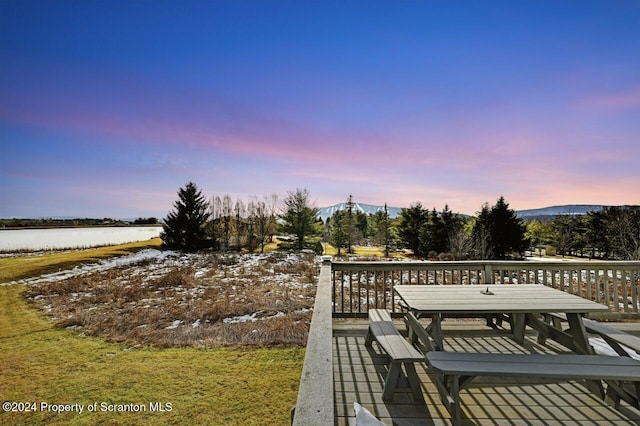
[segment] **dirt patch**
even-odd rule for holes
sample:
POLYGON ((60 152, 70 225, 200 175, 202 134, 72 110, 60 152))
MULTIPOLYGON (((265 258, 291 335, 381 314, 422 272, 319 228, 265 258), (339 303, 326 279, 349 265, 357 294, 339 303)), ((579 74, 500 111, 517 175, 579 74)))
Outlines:
POLYGON ((163 347, 212 347, 226 345, 270 346, 279 345, 305 345, 314 301, 319 265, 315 256, 309 253, 296 254, 274 252, 266 254, 169 254, 157 259, 146 259, 139 262, 90 272, 58 281, 32 284, 24 295, 62 327, 80 329, 84 334, 136 345, 149 345, 163 347))

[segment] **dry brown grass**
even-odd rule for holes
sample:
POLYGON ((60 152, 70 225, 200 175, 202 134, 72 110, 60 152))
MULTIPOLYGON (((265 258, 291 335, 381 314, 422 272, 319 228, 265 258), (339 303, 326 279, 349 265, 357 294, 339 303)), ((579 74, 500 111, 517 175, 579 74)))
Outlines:
POLYGON ((262 255, 211 254, 203 255, 182 255, 162 262, 146 261, 139 264, 96 272, 56 282, 34 285, 26 291, 25 296, 56 321, 60 327, 80 327, 83 333, 129 344, 169 347, 213 347, 229 345, 258 346, 305 345, 315 293, 318 267, 312 254, 290 255, 285 253, 273 252, 262 255))

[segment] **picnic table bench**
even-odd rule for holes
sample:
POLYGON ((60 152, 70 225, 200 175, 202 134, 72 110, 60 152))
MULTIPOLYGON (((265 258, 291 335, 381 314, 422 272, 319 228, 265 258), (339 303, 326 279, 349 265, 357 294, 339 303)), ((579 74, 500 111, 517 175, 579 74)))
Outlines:
POLYGON ((374 338, 390 359, 387 375, 385 381, 382 399, 385 400, 391 399, 400 379, 402 376, 402 365, 404 367, 409 385, 415 398, 422 398, 422 393, 417 373, 415 367, 415 362, 425 362, 424 355, 421 353, 406 340, 394 325, 389 312, 383 309, 372 309, 368 311, 369 326, 365 343, 365 347, 371 347, 374 338))
POLYGON ((427 353, 426 358, 429 368, 436 373, 436 385, 442 401, 452 418, 453 425, 461 425, 461 413, 459 392, 477 376, 520 377, 571 380, 606 380, 613 393, 624 392, 619 384, 624 381, 633 382, 637 388, 640 383, 640 361, 627 357, 615 357, 599 355, 558 355, 524 354, 468 353, 433 351, 427 353))

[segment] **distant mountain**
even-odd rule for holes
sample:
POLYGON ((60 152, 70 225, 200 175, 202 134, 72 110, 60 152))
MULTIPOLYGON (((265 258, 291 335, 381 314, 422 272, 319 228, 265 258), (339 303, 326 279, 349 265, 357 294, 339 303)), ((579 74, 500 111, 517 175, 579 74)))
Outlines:
MULTIPOLYGON (((583 215, 592 212, 599 211, 608 206, 602 205, 560 205, 534 209, 530 209, 515 211, 520 218, 527 220, 538 219, 551 219, 556 216, 567 215, 583 215)), ((331 206, 319 208, 321 217, 323 221, 332 216, 336 211, 346 210, 346 203, 342 202, 331 206)), ((372 215, 379 211, 384 211, 384 206, 371 205, 360 203, 354 203, 354 209, 361 212, 372 215)), ((387 207, 388 211, 391 218, 397 218, 403 208, 395 207, 387 207)))
MULTIPOLYGON (((347 206, 345 202, 339 203, 332 206, 324 207, 319 208, 320 212, 320 218, 324 221, 331 216, 337 211, 347 210, 347 206)), ((354 210, 362 212, 369 215, 373 215, 379 211, 384 211, 384 206, 379 206, 360 203, 354 203, 354 210)), ((390 218, 396 218, 399 214, 402 208, 396 207, 387 207, 390 218)))
POLYGON ((564 215, 583 215, 592 212, 596 212, 601 210, 607 206, 601 205, 561 205, 559 206, 552 206, 543 208, 535 209, 520 210, 516 212, 521 219, 532 219, 538 217, 552 217, 564 215))

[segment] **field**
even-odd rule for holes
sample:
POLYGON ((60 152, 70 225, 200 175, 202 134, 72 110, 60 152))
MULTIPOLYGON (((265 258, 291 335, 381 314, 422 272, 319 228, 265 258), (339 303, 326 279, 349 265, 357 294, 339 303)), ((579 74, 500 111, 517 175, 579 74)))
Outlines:
MULTIPOLYGON (((128 284, 116 283, 119 276, 132 269, 125 266, 118 268, 90 270, 71 277, 52 274, 51 282, 32 280, 27 284, 0 285, 0 400, 15 402, 14 407, 32 411, 0 414, 2 424, 184 424, 241 425, 288 424, 290 410, 295 403, 304 354, 301 342, 270 347, 255 340, 229 343, 213 332, 215 321, 209 316, 208 332, 196 336, 194 323, 206 324, 202 310, 198 319, 180 317, 189 310, 174 312, 158 325, 152 342, 124 333, 103 332, 93 324, 74 324, 58 310, 74 299, 72 288, 83 280, 89 293, 97 293, 95 286, 108 279, 121 291, 128 284), (76 411, 59 413, 55 404, 65 404, 76 411), (177 339, 181 330, 189 339, 177 339), (58 306, 51 311, 45 306, 58 306)), ((245 300, 239 300, 237 306, 251 306, 253 312, 218 311, 218 318, 231 318, 227 324, 237 329, 224 335, 239 336, 261 334, 268 339, 269 321, 257 318, 274 317, 273 321, 305 321, 301 318, 295 319, 277 313, 302 311, 309 302, 298 295, 312 293, 311 287, 300 285, 298 290, 270 282, 269 287, 275 297, 269 299, 267 292, 251 293, 252 285, 244 285, 245 300), (276 304, 280 299, 285 309, 267 311, 256 303, 276 304), (250 333, 238 332, 246 326, 250 333)), ((0 259, 0 273, 4 282, 109 257, 116 253, 123 255, 150 248, 146 245, 129 245, 76 252, 23 256, 0 259), (31 272, 27 266, 13 267, 26 264, 36 265, 31 272)), ((160 290, 158 306, 178 306, 188 294, 197 294, 219 281, 212 272, 205 271, 207 260, 193 267, 178 258, 164 276, 158 268, 148 282, 151 291, 159 291, 158 283, 165 275, 183 281, 181 291, 160 290)), ((248 269, 240 270, 246 259, 237 258, 226 271, 230 289, 247 280, 248 269), (235 266, 239 276, 232 277, 235 266)), ((115 315, 119 313, 120 323, 126 323, 128 315, 123 311, 107 311, 96 318, 110 319, 115 324, 115 315)), ((136 306, 149 295, 142 292, 134 300, 123 298, 121 307, 136 306)), ((277 270, 283 262, 277 261, 270 265, 270 272, 291 277, 296 273, 277 270)), ((297 275, 304 281, 314 279, 310 270, 300 270, 297 275)), ((88 305, 76 305, 73 312, 96 311, 88 305)), ((147 259, 135 268, 151 268, 155 261, 147 259)), ((110 305, 103 300, 92 299, 93 306, 110 305)), ((220 298, 228 302, 232 299, 231 292, 220 298)))

